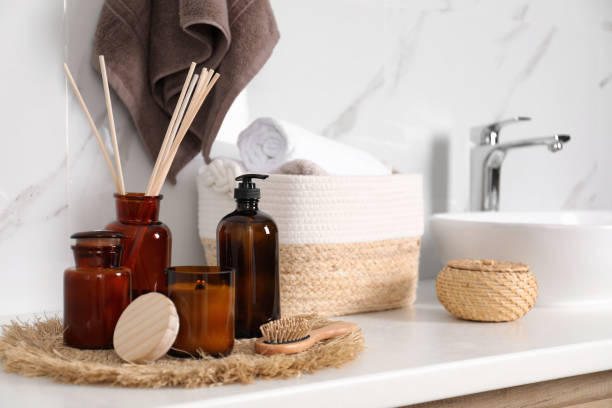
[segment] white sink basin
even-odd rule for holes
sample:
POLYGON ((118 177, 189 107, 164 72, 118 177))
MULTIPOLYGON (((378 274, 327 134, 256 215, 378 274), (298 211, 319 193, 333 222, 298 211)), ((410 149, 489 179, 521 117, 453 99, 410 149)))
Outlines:
POLYGON ((544 212, 540 213, 482 212, 437 214, 431 218, 431 228, 443 264, 452 259, 473 258, 486 258, 522 262, 530 265, 539 285, 538 306, 550 306, 573 305, 577 303, 612 303, 612 212, 598 211, 581 212, 544 212))

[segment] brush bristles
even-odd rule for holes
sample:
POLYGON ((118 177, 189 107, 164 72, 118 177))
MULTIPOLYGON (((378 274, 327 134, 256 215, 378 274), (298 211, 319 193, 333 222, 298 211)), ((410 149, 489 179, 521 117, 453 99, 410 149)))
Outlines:
POLYGON ((307 338, 312 329, 313 323, 312 315, 301 315, 299 316, 294 316, 272 321, 260 326, 263 337, 263 342, 271 344, 280 344, 298 341, 307 338))

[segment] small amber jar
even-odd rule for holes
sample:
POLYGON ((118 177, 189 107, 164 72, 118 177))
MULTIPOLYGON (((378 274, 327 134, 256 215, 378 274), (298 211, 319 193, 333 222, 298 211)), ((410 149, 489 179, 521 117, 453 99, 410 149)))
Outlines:
POLYGON ((131 276, 129 268, 120 267, 123 249, 121 242, 123 235, 117 232, 100 230, 73 234, 71 238, 77 240, 72 247, 76 267, 66 269, 64 273, 64 329, 63 338, 66 345, 79 348, 94 349, 111 348, 115 326, 121 314, 131 301, 131 276))
POLYGON ((125 195, 115 194, 117 220, 108 224, 105 229, 121 232, 125 237, 123 241, 124 247, 124 254, 122 265, 128 267, 132 273, 132 295, 134 299, 139 296, 151 292, 160 292, 167 295, 167 280, 164 270, 170 266, 171 258, 171 233, 169 228, 163 223, 159 221, 160 201, 164 196, 146 196, 142 193, 129 193, 125 195))
POLYGON ((179 331, 174 344, 169 353, 174 356, 185 357, 198 357, 204 353, 216 356, 223 356, 230 353, 234 344, 234 304, 235 300, 234 275, 233 269, 223 268, 215 266, 181 266, 167 269, 169 297, 176 306, 179 317, 179 331))

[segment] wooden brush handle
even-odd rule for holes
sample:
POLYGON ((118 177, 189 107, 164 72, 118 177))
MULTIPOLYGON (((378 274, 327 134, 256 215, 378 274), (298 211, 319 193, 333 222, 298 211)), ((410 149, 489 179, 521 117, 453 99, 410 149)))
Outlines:
POLYGON ((357 324, 349 322, 338 321, 317 329, 311 331, 310 336, 314 341, 314 342, 335 337, 355 331, 358 327, 357 324))
POLYGON ((358 325, 354 323, 338 321, 312 331, 307 339, 293 343, 279 344, 270 344, 263 342, 262 338, 256 339, 255 348, 258 353, 266 355, 281 354, 294 354, 305 350, 309 348, 317 342, 321 340, 327 339, 350 333, 358 329, 358 325))

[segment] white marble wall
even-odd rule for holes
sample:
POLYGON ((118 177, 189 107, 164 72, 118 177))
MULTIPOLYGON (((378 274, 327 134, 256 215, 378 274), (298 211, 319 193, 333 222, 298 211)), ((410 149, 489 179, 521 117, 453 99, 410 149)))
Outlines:
MULTIPOLYGON (((574 137, 565 150, 553 156, 542 148, 511 153, 503 166, 502 210, 599 208, 612 210, 612 162, 605 159, 612 149, 612 2, 605 0, 507 0, 492 2, 473 0, 380 0, 272 0, 282 37, 274 55, 244 95, 223 128, 222 139, 231 141, 248 119, 267 114, 287 119, 336 139, 367 149, 402 171, 424 172, 427 212, 466 211, 468 204, 469 127, 513 115, 531 115, 535 121, 508 129, 502 138, 509 140, 563 131, 574 137)), ((4 97, 0 101, 3 124, 0 167, 0 258, 5 269, 0 287, 0 314, 61 309, 61 271, 71 263, 68 235, 75 231, 101 227, 114 217, 111 180, 90 129, 63 78, 61 63, 67 60, 102 133, 108 135, 101 83, 89 65, 90 47, 97 17, 103 0, 36 0, 18 3, 0 0, 0 50, 3 56, 0 71, 4 97)), ((178 186, 166 185, 161 217, 174 232, 173 264, 205 262, 197 237, 195 176, 203 160, 197 158, 180 174, 178 186)), ((113 99, 128 191, 142 190, 152 169, 129 118, 117 99, 113 99)), ((422 276, 433 276, 438 266, 434 249, 426 233, 423 249, 422 276)))
MULTIPOLYGON (((350 144, 367 149, 403 171, 424 172, 426 207, 430 213, 469 209, 469 128, 515 115, 533 116, 533 122, 510 127, 501 135, 505 141, 560 132, 572 134, 572 140, 562 152, 553 155, 543 148, 510 152, 502 169, 501 210, 612 209, 612 120, 612 2, 608 0, 512 0, 494 1, 460 0, 435 1, 429 0, 312 0, 308 2, 273 0, 283 38, 272 58, 251 86, 249 96, 251 115, 275 115, 350 144)), ((421 276, 435 276, 440 265, 427 231, 423 241, 421 276)))
POLYGON ((58 308, 61 298, 60 275, 69 260, 66 254, 69 216, 67 194, 67 139, 65 129, 65 85, 62 78, 61 64, 63 57, 63 6, 61 1, 36 0, 20 6, 8 1, 0 1, 0 50, 1 54, 0 75, 3 92, 0 101, 0 115, 2 119, 0 173, 0 264, 2 268, 2 283, 0 287, 0 314, 58 308))

